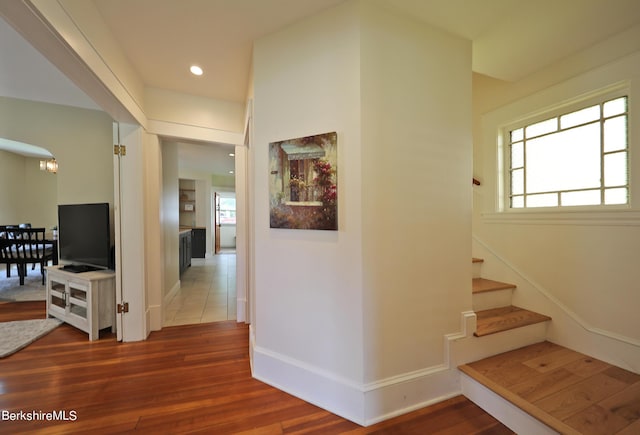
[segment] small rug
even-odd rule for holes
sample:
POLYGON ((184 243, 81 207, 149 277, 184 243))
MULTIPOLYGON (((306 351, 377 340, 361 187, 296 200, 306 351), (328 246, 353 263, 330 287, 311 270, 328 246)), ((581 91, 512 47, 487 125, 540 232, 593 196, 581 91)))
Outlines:
POLYGON ((4 267, 0 267, 0 301, 42 301, 46 299, 45 285, 42 284, 42 276, 38 265, 33 271, 29 265, 25 282, 23 286, 19 286, 19 279, 17 269, 13 266, 11 272, 11 277, 7 278, 4 267))
POLYGON ((50 332, 62 323, 59 319, 42 319, 4 322, 0 323, 0 359, 12 354, 25 347, 50 332))

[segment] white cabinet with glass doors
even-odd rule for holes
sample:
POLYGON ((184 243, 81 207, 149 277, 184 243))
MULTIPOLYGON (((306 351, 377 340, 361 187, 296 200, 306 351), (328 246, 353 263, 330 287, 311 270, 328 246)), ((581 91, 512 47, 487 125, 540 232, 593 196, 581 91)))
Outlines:
POLYGON ((79 273, 66 272, 58 266, 47 267, 46 293, 47 301, 47 317, 55 317, 89 334, 89 340, 98 340, 100 330, 109 327, 115 332, 115 275, 113 271, 104 270, 79 273))

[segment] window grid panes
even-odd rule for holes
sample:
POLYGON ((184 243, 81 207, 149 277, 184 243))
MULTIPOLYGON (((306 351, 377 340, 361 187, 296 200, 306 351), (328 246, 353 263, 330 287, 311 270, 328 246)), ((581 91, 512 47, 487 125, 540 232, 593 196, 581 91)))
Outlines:
POLYGON ((219 224, 236 224, 236 198, 221 197, 219 204, 219 224))
POLYGON ((510 207, 514 209, 523 208, 613 205, 628 204, 629 192, 628 153, 628 102, 626 96, 609 100, 511 130, 509 137, 509 191, 510 207))

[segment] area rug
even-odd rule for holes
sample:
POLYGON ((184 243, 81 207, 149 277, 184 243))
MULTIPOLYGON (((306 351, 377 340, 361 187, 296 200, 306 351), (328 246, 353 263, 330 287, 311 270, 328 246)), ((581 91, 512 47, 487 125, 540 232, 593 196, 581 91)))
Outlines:
POLYGON ((19 281, 18 273, 14 265, 11 272, 11 277, 7 278, 5 269, 0 267, 0 301, 42 301, 46 299, 45 285, 42 284, 42 276, 38 266, 33 271, 29 266, 24 285, 20 286, 19 281))
POLYGON ((37 319, 35 320, 29 320, 5 322, 0 323, 0 359, 10 355, 27 346, 46 334, 50 332, 62 323, 59 319, 37 319))

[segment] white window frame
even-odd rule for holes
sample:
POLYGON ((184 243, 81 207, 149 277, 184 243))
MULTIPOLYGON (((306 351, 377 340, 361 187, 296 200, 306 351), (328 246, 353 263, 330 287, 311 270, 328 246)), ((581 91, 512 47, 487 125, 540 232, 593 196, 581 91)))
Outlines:
POLYGON ((502 126, 498 133, 499 153, 498 157, 501 176, 501 185, 499 190, 500 208, 503 213, 513 214, 526 213, 552 213, 579 212, 600 212, 614 210, 627 210, 631 207, 633 194, 632 185, 633 170, 631 162, 632 153, 631 138, 631 94, 629 84, 627 84, 596 91, 585 96, 547 108, 541 111, 519 119, 502 126), (628 195, 628 204, 608 205, 602 204, 594 205, 534 207, 511 208, 511 195, 510 146, 511 140, 510 135, 511 131, 588 107, 615 99, 621 97, 627 97, 627 165, 628 177, 627 181, 628 195))

